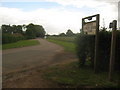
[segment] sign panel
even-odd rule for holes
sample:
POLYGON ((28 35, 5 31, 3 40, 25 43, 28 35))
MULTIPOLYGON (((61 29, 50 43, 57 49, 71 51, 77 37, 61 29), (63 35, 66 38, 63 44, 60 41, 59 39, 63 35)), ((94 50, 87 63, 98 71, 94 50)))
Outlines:
POLYGON ((89 22, 84 24, 83 27, 84 34, 86 34, 95 35, 96 33, 96 22, 95 21, 93 22, 89 22))

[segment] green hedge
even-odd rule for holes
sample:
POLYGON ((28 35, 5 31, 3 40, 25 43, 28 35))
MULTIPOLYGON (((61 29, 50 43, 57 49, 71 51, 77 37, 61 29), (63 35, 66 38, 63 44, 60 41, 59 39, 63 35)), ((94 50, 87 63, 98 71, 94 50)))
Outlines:
MULTIPOLYGON (((77 49, 76 47, 77 52, 77 56, 78 56, 80 62, 80 66, 85 66, 87 60, 89 62, 90 60, 90 64, 89 64, 92 68, 94 65, 94 59, 95 43, 95 37, 96 36, 92 35, 79 34, 77 37, 76 41, 77 40, 76 44, 77 42, 77 49)), ((99 71, 104 71, 108 70, 109 66, 110 53, 111 43, 111 32, 105 31, 100 31, 99 36, 99 52, 98 56, 99 54, 98 58, 99 56, 97 63, 97 67, 99 71)), ((119 69, 120 57, 119 58, 120 48, 120 31, 117 31, 116 49, 115 65, 115 68, 116 70, 119 69)))
POLYGON ((23 35, 19 34, 13 34, 15 35, 9 34, 3 34, 2 37, 2 44, 4 44, 16 42, 22 40, 26 39, 25 38, 23 35))

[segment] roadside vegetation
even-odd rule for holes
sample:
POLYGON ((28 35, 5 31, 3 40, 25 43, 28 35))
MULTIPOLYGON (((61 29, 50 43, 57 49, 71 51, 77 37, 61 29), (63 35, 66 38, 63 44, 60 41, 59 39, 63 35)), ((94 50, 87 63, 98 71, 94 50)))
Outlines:
POLYGON ((79 62, 70 62, 72 63, 62 65, 58 65, 50 68, 45 71, 47 72, 45 72, 43 77, 46 79, 58 84, 61 87, 70 88, 68 87, 73 88, 113 88, 117 87, 117 80, 118 74, 114 75, 114 78, 116 81, 112 82, 109 82, 108 79, 108 73, 106 72, 102 72, 98 74, 95 74, 93 70, 93 69, 90 68, 86 66, 86 67, 79 68, 79 62))
MULTIPOLYGON (((64 50, 70 52, 75 53, 77 51, 75 50, 76 46, 75 43, 70 42, 68 41, 69 42, 56 39, 53 39, 53 36, 51 40, 51 38, 46 39, 49 41, 57 44, 62 46, 63 48, 64 46, 64 50)), ((61 40, 62 38, 62 37, 60 38, 61 40)), ((55 38, 55 37, 54 36, 54 38, 55 38)), ((65 37, 63 37, 63 38, 64 38, 65 37)), ((69 40, 69 39, 68 38, 68 40, 69 40)))
POLYGON ((74 62, 60 66, 56 66, 49 69, 48 68, 48 72, 45 73, 45 78, 52 81, 57 83, 62 86, 69 87, 102 87, 100 88, 105 87, 109 88, 112 87, 119 87, 119 74, 119 69, 120 61, 119 63, 120 56, 119 58, 120 48, 120 32, 118 31, 117 30, 116 53, 116 58, 114 68, 113 80, 111 83, 108 79, 109 67, 109 63, 111 40, 111 32, 109 31, 107 31, 103 28, 104 29, 100 30, 99 47, 99 59, 97 62, 97 75, 94 71, 94 54, 95 36, 93 35, 86 35, 81 33, 79 34, 74 34, 70 36, 69 36, 66 34, 58 35, 50 36, 46 39, 49 41, 55 43, 64 47, 65 51, 68 51, 72 53, 77 55, 78 59, 78 62, 74 62))
POLYGON ((36 45, 40 44, 38 40, 21 40, 23 41, 14 42, 16 43, 3 44, 2 47, 3 50, 8 49, 15 48, 19 48, 23 47, 36 45))
POLYGON ((76 46, 75 42, 76 36, 78 34, 74 34, 69 28, 66 33, 67 34, 63 33, 58 34, 60 35, 56 35, 48 36, 47 39, 49 41, 55 43, 62 46, 63 48, 64 46, 64 50, 70 52, 74 53, 75 55, 76 51, 76 46))

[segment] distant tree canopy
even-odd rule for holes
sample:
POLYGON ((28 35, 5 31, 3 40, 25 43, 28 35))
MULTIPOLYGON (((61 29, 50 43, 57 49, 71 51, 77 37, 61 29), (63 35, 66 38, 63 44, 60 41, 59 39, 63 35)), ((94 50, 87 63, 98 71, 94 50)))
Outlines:
POLYGON ((64 36, 62 37, 67 36, 74 36, 76 34, 71 31, 73 30, 68 29, 66 33, 61 33, 58 35, 55 36, 64 36))
POLYGON ((1 30, 2 28, 2 33, 5 34, 3 33, 9 34, 13 34, 18 33, 23 34, 22 26, 20 25, 11 25, 13 26, 7 25, 2 25, 1 30))
POLYGON ((68 29, 66 33, 67 36, 73 36, 75 34, 71 31, 73 30, 68 29))
POLYGON ((3 43, 10 43, 25 39, 33 39, 37 37, 39 37, 43 38, 44 37, 46 32, 45 32, 44 28, 40 25, 36 25, 31 23, 28 25, 5 25, 5 24, 1 26, 2 36, 3 37, 2 40, 3 43))
POLYGON ((64 33, 60 33, 59 36, 66 36, 66 34, 64 33))
POLYGON ((25 33, 28 39, 32 39, 35 38, 35 29, 34 24, 30 24, 26 26, 27 30, 26 28, 26 33, 25 33))
POLYGON ((44 37, 46 32, 45 32, 44 28, 40 25, 35 25, 31 23, 32 24, 30 24, 26 26, 27 30, 26 28, 26 34, 28 37, 29 38, 41 37, 42 39, 44 37))
POLYGON ((7 25, 2 25, 1 27, 3 35, 4 34, 17 34, 15 33, 22 34, 22 36, 25 32, 25 34, 29 39, 39 37, 43 38, 45 36, 45 32, 44 28, 40 25, 36 25, 31 23, 32 24, 26 25, 11 25, 13 26, 7 25), (23 29, 26 29, 26 31, 23 31, 23 29))
POLYGON ((15 26, 17 25, 13 25, 12 27, 13 31, 12 29, 13 33, 18 33, 23 34, 22 26, 21 25, 15 26))

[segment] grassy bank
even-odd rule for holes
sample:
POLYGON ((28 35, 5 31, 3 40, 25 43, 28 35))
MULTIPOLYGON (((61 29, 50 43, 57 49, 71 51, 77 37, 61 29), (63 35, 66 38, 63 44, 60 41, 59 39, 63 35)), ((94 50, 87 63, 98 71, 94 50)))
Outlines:
POLYGON ((17 48, 29 46, 38 45, 39 43, 39 41, 37 40, 21 40, 23 41, 19 41, 14 43, 7 44, 3 44, 2 47, 3 51, 5 49, 17 48))
MULTIPOLYGON (((87 67, 81 68, 79 68, 78 63, 79 62, 71 62, 73 63, 63 65, 55 66, 48 69, 44 75, 44 78, 54 82, 63 87, 85 87, 89 88, 94 87, 92 88, 100 87, 104 88, 117 87, 117 81, 111 82, 108 81, 108 74, 107 72, 103 72, 98 74, 94 74, 94 71, 91 69, 87 67)), ((116 75, 115 78, 117 77, 116 75)), ((115 80, 117 80, 116 78, 115 80)))
POLYGON ((63 48, 64 46, 64 50, 67 51, 75 53, 75 49, 76 47, 75 43, 64 41, 52 39, 46 39, 49 41, 62 46, 63 48))

